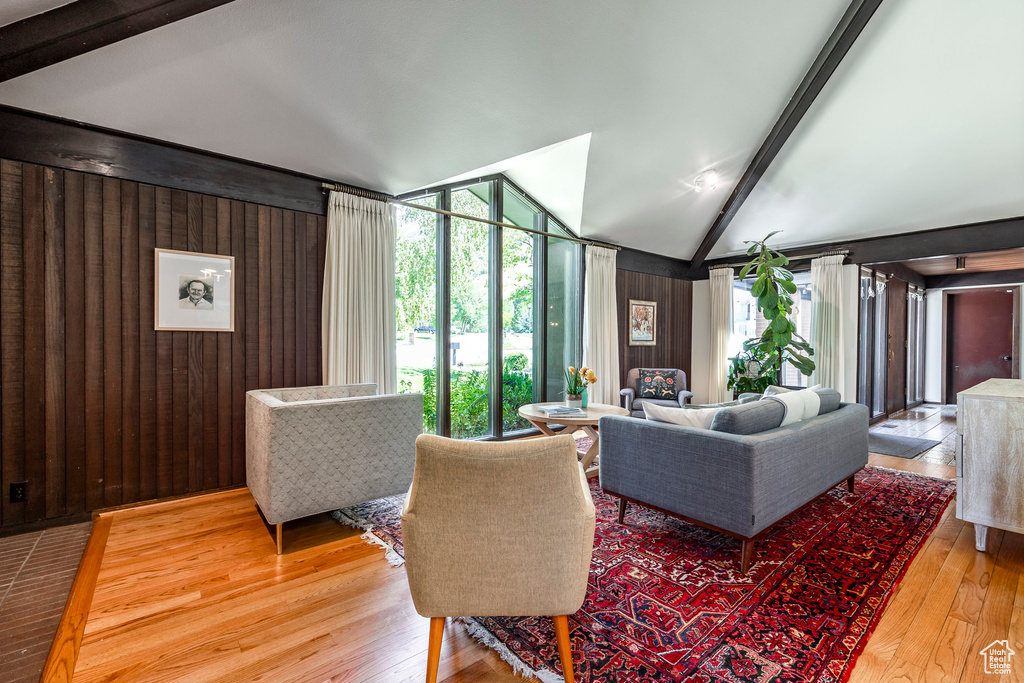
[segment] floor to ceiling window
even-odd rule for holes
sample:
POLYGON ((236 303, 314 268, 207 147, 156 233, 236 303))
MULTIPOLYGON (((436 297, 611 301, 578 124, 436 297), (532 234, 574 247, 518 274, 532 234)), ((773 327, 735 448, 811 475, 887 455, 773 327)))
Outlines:
POLYGON ((408 207, 399 210, 399 244, 396 252, 399 391, 425 393, 425 431, 461 438, 505 438, 531 427, 517 415, 519 407, 530 402, 561 399, 564 366, 577 362, 580 352, 582 250, 575 237, 541 206, 502 175, 475 181, 430 189, 405 200, 460 215, 443 215, 408 207), (495 221, 525 228, 519 231, 483 221, 495 221))
POLYGON ((582 276, 582 250, 580 244, 557 237, 571 234, 566 229, 549 219, 546 258, 546 286, 547 300, 545 308, 546 380, 546 400, 558 400, 564 396, 564 369, 569 366, 577 366, 581 363, 582 333, 582 301, 580 297, 582 276))
MULTIPOLYGON (((530 424, 518 416, 518 407, 535 401, 536 369, 535 359, 539 357, 536 347, 535 322, 537 315, 535 308, 537 298, 534 294, 536 269, 535 253, 542 238, 530 232, 502 229, 502 430, 506 433, 529 428, 530 424)), ((543 212, 510 186, 506 185, 503 193, 502 222, 542 231, 543 212)))
MULTIPOLYGON (((440 214, 399 206, 397 212, 396 277, 396 355, 400 393, 419 392, 424 393, 424 432, 437 433, 438 354, 437 277, 437 241, 440 223, 440 214)), ((438 195, 429 195, 416 199, 415 203, 428 207, 437 208, 438 195)))
POLYGON ((871 418, 876 419, 886 414, 886 395, 888 333, 887 279, 884 274, 878 273, 869 268, 861 268, 860 281, 860 329, 858 351, 858 402, 869 407, 871 418))
MULTIPOLYGON (((489 336, 492 331, 489 318, 489 238, 492 225, 453 216, 450 231, 450 334, 451 366, 450 373, 451 437, 470 438, 488 435, 490 431, 489 410, 489 336)), ((491 219, 492 183, 486 182, 451 191, 451 208, 453 212, 487 220, 491 219)))

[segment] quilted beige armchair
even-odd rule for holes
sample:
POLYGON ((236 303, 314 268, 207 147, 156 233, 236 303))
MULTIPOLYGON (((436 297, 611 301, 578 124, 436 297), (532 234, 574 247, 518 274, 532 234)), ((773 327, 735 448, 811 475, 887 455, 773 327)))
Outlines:
POLYGON ((276 526, 277 553, 283 552, 283 522, 406 492, 412 480, 415 458, 415 439, 423 430, 423 398, 421 394, 378 395, 375 383, 250 391, 246 397, 246 470, 247 484, 267 522, 276 526))
POLYGON ((498 443, 459 441, 424 434, 417 439, 415 473, 401 518, 409 586, 417 613, 431 619, 426 682, 436 681, 445 616, 552 616, 566 682, 573 680, 567 616, 581 608, 586 591, 595 531, 595 509, 572 436, 563 436, 498 443))

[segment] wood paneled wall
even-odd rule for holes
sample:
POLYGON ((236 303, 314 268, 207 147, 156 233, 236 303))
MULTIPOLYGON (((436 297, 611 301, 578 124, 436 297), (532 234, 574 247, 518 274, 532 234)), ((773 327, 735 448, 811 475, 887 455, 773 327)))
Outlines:
POLYGON ((625 386, 625 378, 629 369, 637 367, 676 368, 684 370, 689 384, 691 375, 692 303, 692 281, 618 269, 616 275, 616 289, 618 306, 620 386, 625 386), (628 303, 630 299, 657 301, 656 346, 629 346, 628 331, 628 303))
POLYGON ((0 502, 0 524, 4 527, 82 513, 95 509, 244 483, 244 392, 256 388, 320 383, 320 316, 327 219, 321 216, 71 171, 0 160, 0 502), (235 256, 235 332, 154 332, 154 246, 235 256), (28 502, 9 503, 10 482, 28 481, 28 502))

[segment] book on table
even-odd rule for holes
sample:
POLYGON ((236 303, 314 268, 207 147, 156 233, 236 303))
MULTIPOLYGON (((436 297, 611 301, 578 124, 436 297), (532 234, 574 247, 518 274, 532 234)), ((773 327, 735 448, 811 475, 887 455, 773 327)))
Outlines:
POLYGON ((586 412, 580 408, 564 406, 565 405, 552 405, 548 406, 541 406, 537 409, 552 417, 586 417, 586 412))

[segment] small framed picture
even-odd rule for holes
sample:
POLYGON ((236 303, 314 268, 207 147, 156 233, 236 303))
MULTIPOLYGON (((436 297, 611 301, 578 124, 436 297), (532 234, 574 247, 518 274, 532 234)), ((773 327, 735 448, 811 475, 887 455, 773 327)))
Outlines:
POLYGON ((156 248, 155 253, 155 330, 234 332, 234 292, 233 283, 234 257, 156 248))
POLYGON ((656 319, 657 303, 652 301, 631 300, 629 302, 629 346, 651 346, 656 345, 656 319))

